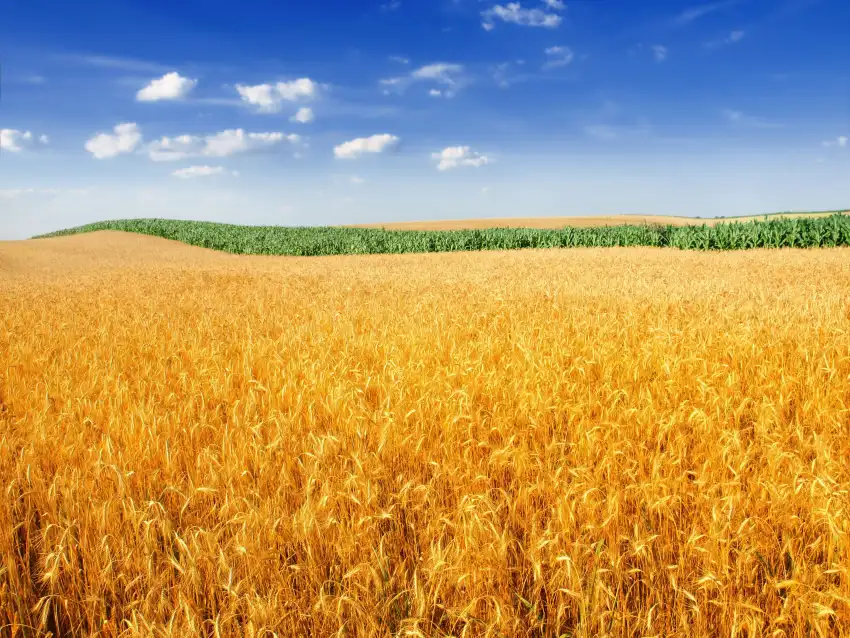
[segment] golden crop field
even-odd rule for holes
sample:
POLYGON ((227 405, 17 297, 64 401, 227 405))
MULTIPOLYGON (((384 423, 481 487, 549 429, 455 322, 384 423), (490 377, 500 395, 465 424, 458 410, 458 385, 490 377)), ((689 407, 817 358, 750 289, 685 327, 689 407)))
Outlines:
POLYGON ((306 258, 250 257, 221 254, 146 236, 96 233, 0 245, 0 635, 189 636, 850 636, 850 249, 766 250, 720 253, 638 248, 306 258))

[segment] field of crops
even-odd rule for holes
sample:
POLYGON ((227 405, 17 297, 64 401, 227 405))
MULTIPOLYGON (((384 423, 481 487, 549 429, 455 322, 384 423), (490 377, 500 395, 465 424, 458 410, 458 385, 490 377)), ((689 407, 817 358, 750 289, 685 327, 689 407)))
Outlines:
POLYGON ((765 215, 700 218, 682 216, 618 214, 614 215, 543 217, 479 218, 408 221, 349 225, 358 228, 381 228, 389 230, 448 230, 502 228, 523 228, 556 229, 568 227, 578 228, 608 226, 637 225, 655 225, 668 226, 711 225, 722 223, 785 219, 826 217, 838 213, 850 213, 847 209, 811 212, 778 212, 765 215))
MULTIPOLYGON (((187 636, 848 636, 850 633, 850 248, 695 252, 633 247, 472 253, 270 258, 219 253, 139 234, 98 232, 0 245, 0 635, 187 636)), ((145 221, 147 230, 180 232, 184 241, 232 241, 237 252, 295 251, 294 235, 225 231, 213 226, 145 221)), ((825 221, 846 244, 846 220, 825 221)), ((636 228, 641 239, 663 231, 636 228)))
POLYGON ((629 225, 590 227, 567 227, 559 229, 527 228, 491 228, 437 231, 393 230, 343 227, 253 227, 201 222, 152 219, 105 221, 44 236, 57 236, 102 230, 130 231, 178 240, 192 245, 239 254, 309 256, 355 254, 385 254, 519 249, 524 248, 613 247, 639 246, 710 250, 793 247, 800 248, 850 246, 850 216, 837 213, 826 217, 768 218, 761 221, 735 222, 696 226, 629 225))

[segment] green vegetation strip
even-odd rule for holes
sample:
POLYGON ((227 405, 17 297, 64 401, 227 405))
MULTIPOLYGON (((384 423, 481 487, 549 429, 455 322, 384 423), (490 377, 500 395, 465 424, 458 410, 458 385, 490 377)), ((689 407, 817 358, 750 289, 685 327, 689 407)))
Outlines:
POLYGON ((394 230, 330 227, 243 226, 205 222, 147 219, 105 221, 39 236, 51 237, 103 230, 126 231, 151 235, 179 241, 192 245, 239 254, 309 256, 355 254, 385 254, 542 248, 639 246, 705 250, 727 250, 792 247, 801 248, 850 246, 850 215, 835 214, 827 217, 761 220, 746 222, 721 223, 713 226, 627 225, 601 227, 548 229, 504 228, 436 231, 394 230))

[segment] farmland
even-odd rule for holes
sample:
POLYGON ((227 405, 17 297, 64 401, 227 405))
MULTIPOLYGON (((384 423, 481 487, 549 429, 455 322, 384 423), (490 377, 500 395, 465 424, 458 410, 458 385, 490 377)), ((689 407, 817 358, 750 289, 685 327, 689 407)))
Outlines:
POLYGON ((318 257, 260 257, 216 252, 145 234, 100 231, 0 245, 0 635, 192 636, 449 636, 825 636, 850 635, 850 248, 700 251, 629 247, 318 257))
POLYGON ((105 221, 51 233, 44 237, 61 236, 103 230, 131 231, 181 241, 187 244, 239 254, 318 256, 353 254, 389 254, 520 249, 527 248, 617 247, 638 246, 706 250, 731 250, 753 248, 800 248, 850 246, 850 216, 837 213, 826 216, 815 215, 797 218, 772 217, 762 221, 675 226, 655 224, 550 228, 512 228, 496 227, 450 230, 388 230, 377 228, 251 226, 159 219, 140 219, 105 221))
POLYGON ((350 226, 357 228, 383 228, 389 230, 459 230, 493 228, 524 228, 555 229, 568 227, 581 228, 604 226, 639 225, 684 226, 714 225, 719 223, 761 221, 765 219, 785 219, 825 217, 838 212, 846 213, 850 211, 828 211, 805 213, 774 213, 764 216, 751 216, 704 218, 677 216, 651 215, 613 215, 589 216, 490 218, 425 221, 394 222, 374 224, 361 224, 350 226))

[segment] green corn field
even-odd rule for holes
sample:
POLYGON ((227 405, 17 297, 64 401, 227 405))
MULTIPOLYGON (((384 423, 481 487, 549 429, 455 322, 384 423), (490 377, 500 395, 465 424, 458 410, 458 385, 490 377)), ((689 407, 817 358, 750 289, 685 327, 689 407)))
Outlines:
POLYGON ((180 241, 191 245, 240 254, 308 256, 355 254, 386 254, 546 248, 638 246, 655 247, 672 247, 691 250, 736 250, 758 248, 808 248, 850 246, 850 216, 837 213, 828 217, 760 220, 693 226, 629 225, 581 228, 568 227, 556 229, 500 228, 463 230, 429 231, 326 227, 245 226, 205 222, 153 219, 118 220, 99 222, 39 236, 49 237, 104 230, 135 232, 180 241))

